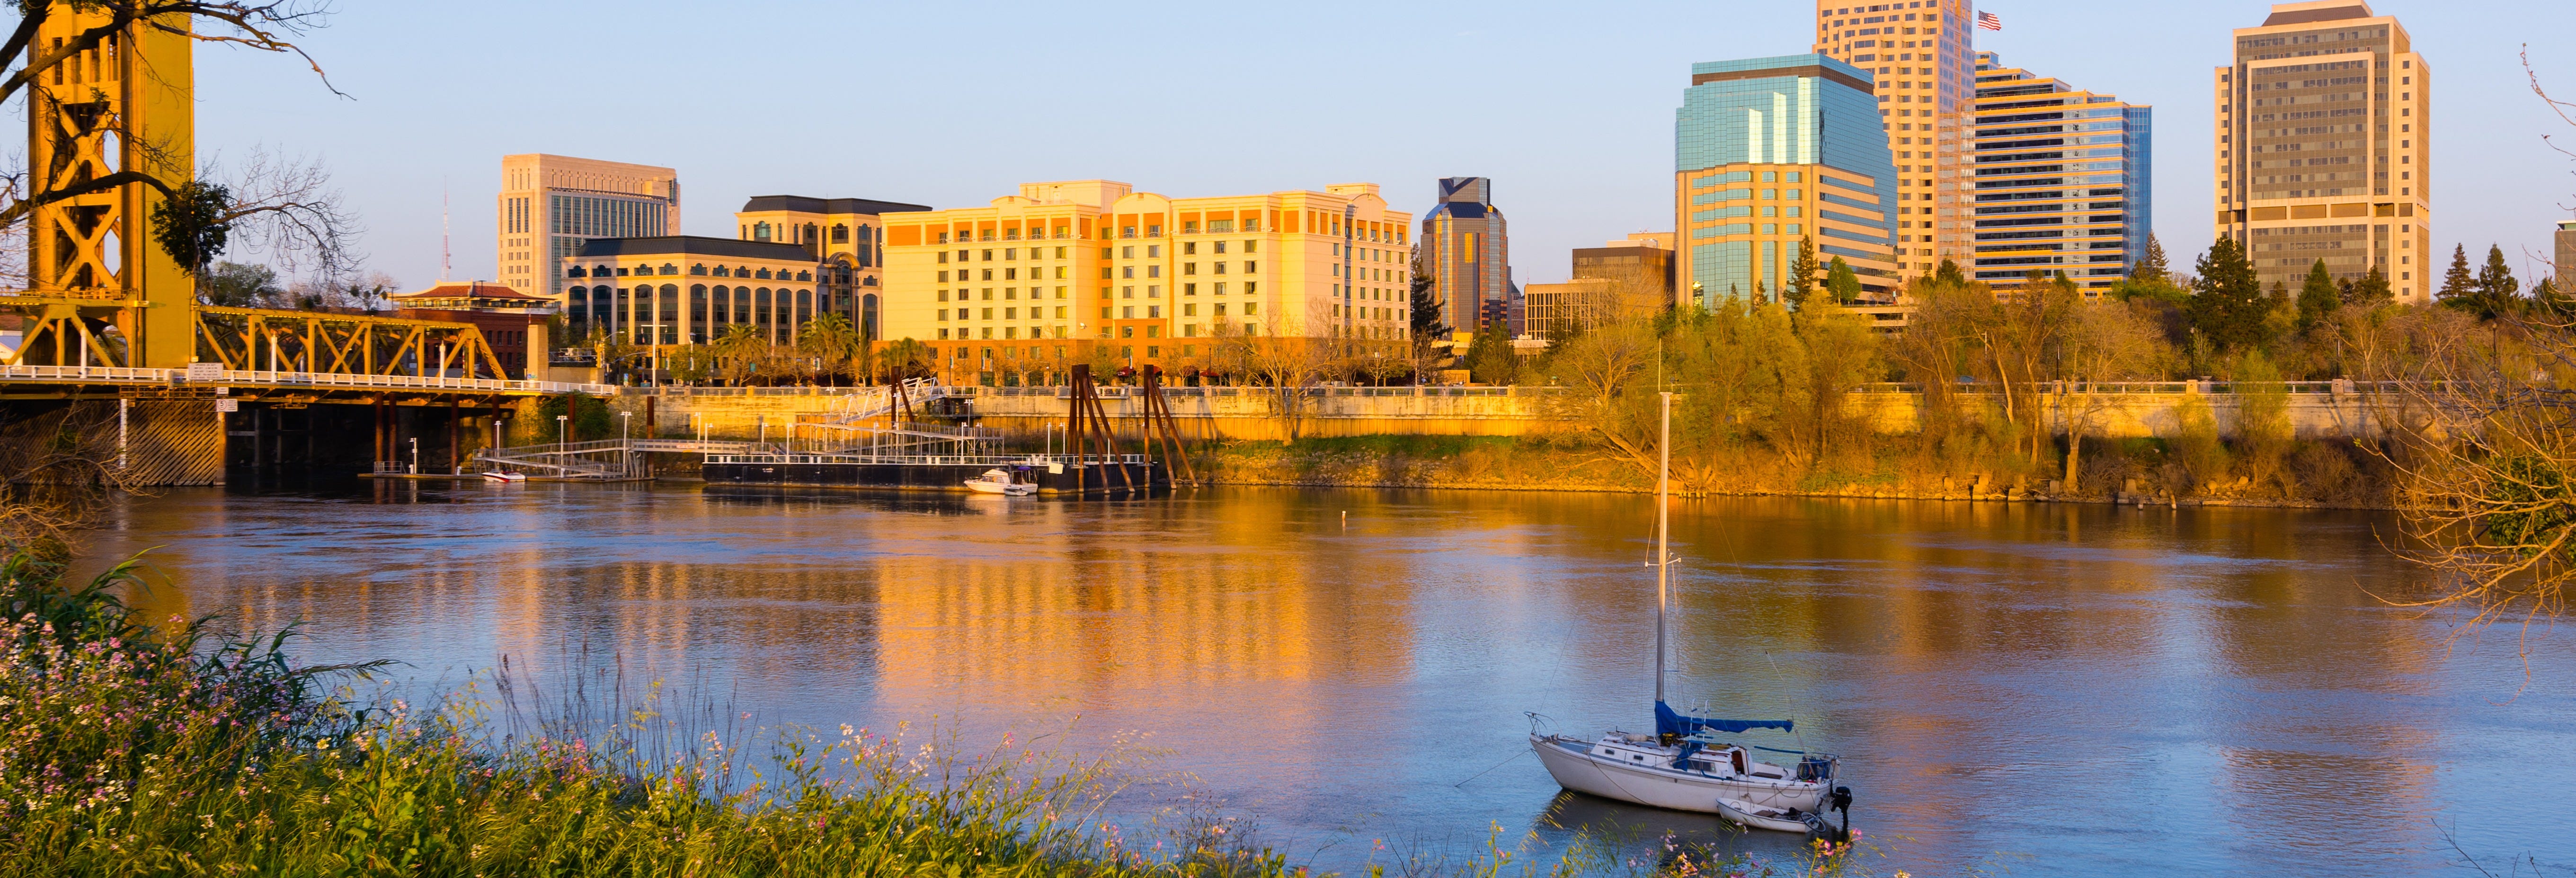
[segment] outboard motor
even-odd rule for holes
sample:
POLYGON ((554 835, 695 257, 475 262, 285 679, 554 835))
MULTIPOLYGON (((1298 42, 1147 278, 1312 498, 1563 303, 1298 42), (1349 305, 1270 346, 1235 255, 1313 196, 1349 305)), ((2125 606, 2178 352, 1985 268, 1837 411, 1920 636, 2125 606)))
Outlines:
POLYGON ((1847 843, 1850 839, 1849 808, 1853 800, 1853 795, 1849 788, 1844 786, 1836 786, 1831 797, 1831 807, 1835 810, 1841 812, 1841 824, 1837 837, 1832 840, 1838 843, 1847 843))

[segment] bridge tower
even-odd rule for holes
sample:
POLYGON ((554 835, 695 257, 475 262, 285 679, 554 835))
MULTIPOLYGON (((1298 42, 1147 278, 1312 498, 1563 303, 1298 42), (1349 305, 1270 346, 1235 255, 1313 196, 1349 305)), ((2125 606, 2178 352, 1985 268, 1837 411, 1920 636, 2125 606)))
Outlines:
POLYGON ((194 179, 193 47, 188 16, 170 15, 95 34, 114 22, 108 14, 56 2, 30 46, 31 58, 75 48, 77 53, 36 74, 28 89, 28 197, 32 203, 27 229, 28 290, 0 299, 26 316, 21 346, 7 358, 9 363, 177 368, 197 358, 190 272, 152 239, 151 213, 164 194, 140 175, 174 187, 194 179), (48 195, 89 187, 93 190, 47 201, 48 195), (112 187, 94 183, 121 174, 128 178, 112 187))

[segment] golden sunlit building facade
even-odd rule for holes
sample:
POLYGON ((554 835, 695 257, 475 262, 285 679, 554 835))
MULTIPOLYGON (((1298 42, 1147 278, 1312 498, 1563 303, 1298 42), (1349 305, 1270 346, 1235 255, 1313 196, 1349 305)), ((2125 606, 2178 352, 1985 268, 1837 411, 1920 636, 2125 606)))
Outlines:
POLYGON ((2362 0, 2276 4, 2262 26, 2234 30, 2234 61, 2214 71, 2216 118, 2216 235, 2234 237, 2244 246, 2265 289, 2277 283, 2295 290, 2320 259, 2337 280, 2359 281, 2375 266, 2384 273, 2396 302, 2425 303, 2440 268, 2430 252, 2429 69, 2395 17, 2375 15, 2362 0))
POLYGON ((1994 53, 1980 52, 1973 190, 1976 260, 1965 267, 1972 279, 2002 285, 2026 276, 2028 272, 2064 273, 2090 298, 2097 298, 2124 279, 2146 254, 2152 216, 2152 108, 2121 102, 2116 96, 2091 92, 2002 63, 1994 53))
POLYGON ((1817 7, 1817 40, 1813 50, 1864 70, 1875 79, 1875 99, 1896 175, 1896 255, 1905 276, 1930 275, 1941 260, 1952 259, 1964 268, 1971 261, 1971 221, 1965 209, 1970 191, 1960 181, 1969 155, 1976 72, 1972 39, 1975 10, 1970 0, 1909 0, 1905 2, 1852 4, 1847 0, 1822 0, 1817 7))
POLYGON ((1328 345, 1340 357, 1395 350, 1406 338, 1408 215, 1388 209, 1375 184, 1339 184, 1321 190, 1175 199, 1104 179, 1027 184, 984 207, 886 214, 885 338, 926 344, 944 380, 977 383, 1061 380, 1062 369, 1078 361, 1122 368, 1158 365, 1178 373, 1210 367, 1218 345, 1234 337, 1297 339, 1328 345))
POLYGON ((503 185, 497 200, 497 252, 501 282, 525 293, 547 297, 570 307, 566 299, 567 280, 556 268, 594 239, 680 235, 681 187, 672 168, 545 154, 516 154, 503 157, 503 185))
POLYGON ((883 338, 881 299, 883 254, 883 213, 930 211, 930 206, 856 198, 820 198, 784 195, 754 196, 735 214, 739 240, 801 246, 818 261, 825 287, 816 294, 828 298, 828 310, 844 316, 870 340, 883 338))

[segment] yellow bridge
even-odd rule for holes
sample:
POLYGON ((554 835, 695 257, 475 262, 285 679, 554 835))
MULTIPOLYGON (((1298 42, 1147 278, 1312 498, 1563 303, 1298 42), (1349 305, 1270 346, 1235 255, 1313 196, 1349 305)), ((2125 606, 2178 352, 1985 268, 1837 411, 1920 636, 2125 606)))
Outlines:
POLYGON ((27 287, 0 290, 0 318, 15 317, 15 344, 0 344, 0 398, 63 398, 145 389, 238 388, 243 398, 292 402, 452 403, 451 396, 492 397, 568 392, 582 387, 512 379, 475 325, 337 312, 210 307, 198 302, 192 273, 165 251, 153 215, 171 190, 194 179, 192 31, 186 14, 170 14, 117 26, 107 10, 56 1, 38 28, 28 60, 28 178, 21 202, 26 208, 27 287))

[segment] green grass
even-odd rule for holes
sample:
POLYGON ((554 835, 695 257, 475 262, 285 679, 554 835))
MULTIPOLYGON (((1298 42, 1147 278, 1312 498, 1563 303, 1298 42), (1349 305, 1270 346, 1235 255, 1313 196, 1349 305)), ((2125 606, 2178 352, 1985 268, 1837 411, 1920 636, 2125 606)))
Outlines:
MULTIPOLYGON (((297 666, 287 653, 288 635, 221 643, 204 622, 149 627, 134 620, 115 592, 140 584, 130 563, 79 587, 59 582, 60 565, 20 553, 1 561, 0 637, 9 652, 0 662, 0 874, 15 876, 222 875, 652 876, 811 875, 1266 878, 1304 872, 1248 841, 1246 823, 1196 813, 1130 836, 1104 816, 1125 778, 1114 758, 1077 758, 1011 742, 967 753, 952 739, 917 740, 842 727, 827 733, 797 727, 736 733, 709 719, 660 714, 653 691, 594 710, 581 699, 531 722, 506 678, 492 678, 497 700, 470 687, 421 712, 395 700, 370 710, 322 690, 376 666, 297 666)), ((1666 844, 1657 855, 1582 841, 1552 857, 1508 847, 1499 828, 1483 852, 1462 861, 1412 859, 1369 868, 1412 876, 1773 875, 1772 867, 1666 844)), ((1836 856, 1780 863, 1777 874, 1845 871, 1855 858, 1836 856)))

